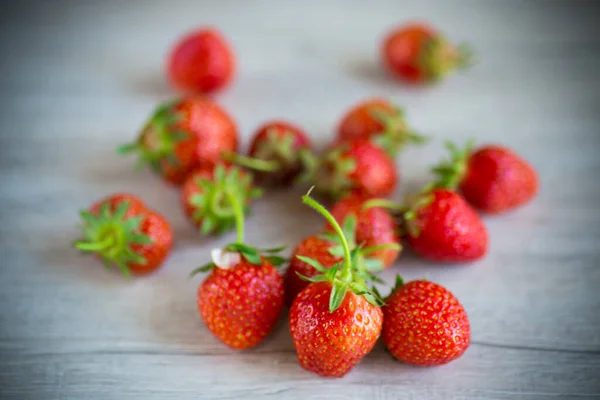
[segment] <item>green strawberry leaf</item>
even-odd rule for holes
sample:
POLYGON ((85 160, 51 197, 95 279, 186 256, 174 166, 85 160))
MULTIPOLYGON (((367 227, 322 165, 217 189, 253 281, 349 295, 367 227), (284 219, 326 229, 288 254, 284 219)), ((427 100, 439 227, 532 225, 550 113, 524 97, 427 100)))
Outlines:
POLYGON ((191 272, 189 277, 191 278, 197 274, 207 272, 215 268, 216 267, 214 263, 212 262, 210 262, 195 269, 191 272))
POLYGON ((277 267, 287 262, 288 260, 285 258, 280 256, 272 255, 271 256, 267 256, 266 259, 273 265, 277 267))
POLYGON ((332 313, 340 307, 346 295, 347 287, 344 283, 340 282, 333 282, 332 289, 330 297, 329 307, 329 311, 332 313))
POLYGON ((260 249, 259 251, 262 253, 278 253, 286 249, 287 247, 286 245, 278 247, 267 249, 260 249))
POLYGON ((314 277, 308 277, 304 275, 303 275, 296 271, 297 276, 303 280, 310 282, 316 283, 317 282, 321 282, 328 281, 327 277, 323 275, 318 275, 314 277))
POLYGON ((327 271, 327 268, 322 265, 317 261, 307 257, 299 255, 296 255, 296 258, 308 264, 314 268, 319 272, 324 273, 327 271))

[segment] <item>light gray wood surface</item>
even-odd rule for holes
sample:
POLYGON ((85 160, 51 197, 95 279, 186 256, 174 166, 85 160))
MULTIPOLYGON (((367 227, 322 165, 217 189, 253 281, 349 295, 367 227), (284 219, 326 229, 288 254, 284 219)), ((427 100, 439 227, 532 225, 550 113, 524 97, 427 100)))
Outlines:
MULTIPOLYGON (((5 399, 351 399, 591 399, 600 397, 600 191, 599 42, 592 3, 577 2, 459 1, 119 1, 23 2, 5 10, 1 26, 0 173, 0 398, 5 399), (233 234, 216 239, 200 239, 181 214, 178 193, 147 172, 133 173, 134 158, 117 158, 113 148, 132 138, 156 103, 173 96, 161 77, 164 57, 173 40, 186 31, 205 22, 219 26, 233 42, 239 62, 239 76, 219 100, 234 115, 245 138, 262 120, 282 116, 302 124, 318 144, 326 143, 344 109, 369 95, 389 96, 405 107, 412 125, 437 139, 426 147, 409 149, 398 163, 403 181, 396 197, 427 180, 427 167, 443 156, 442 138, 462 142, 469 138, 509 145, 537 166, 541 176, 541 194, 532 204, 505 216, 485 218, 491 237, 491 251, 483 261, 467 266, 438 266, 425 263, 406 252, 385 278, 390 280, 397 271, 409 280, 425 276, 450 288, 467 308, 472 326, 472 345, 462 358, 442 368, 413 368, 393 361, 380 345, 343 380, 322 379, 299 368, 285 320, 262 346, 244 353, 228 350, 209 334, 196 313, 195 291, 200 279, 188 280, 188 271, 207 260, 211 248, 231 241, 233 234), (165 267, 153 276, 128 282, 69 247, 78 236, 77 211, 107 193, 126 190, 138 194, 173 221, 177 243, 165 267), (470 71, 429 89, 407 89, 388 80, 377 68, 377 47, 386 28, 413 18, 427 18, 456 40, 467 40, 477 49, 480 63, 470 71)), ((300 203, 301 190, 268 194, 248 221, 248 240, 257 245, 293 244, 322 227, 322 219, 300 203)))

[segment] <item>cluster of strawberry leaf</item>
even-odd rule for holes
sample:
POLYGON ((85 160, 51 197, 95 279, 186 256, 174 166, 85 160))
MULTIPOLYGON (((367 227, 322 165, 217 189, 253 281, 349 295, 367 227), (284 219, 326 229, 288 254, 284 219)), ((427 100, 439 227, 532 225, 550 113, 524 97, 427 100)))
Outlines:
POLYGON ((456 190, 464 176, 467 167, 466 163, 473 149, 475 144, 473 140, 469 140, 463 149, 459 148, 451 142, 445 142, 445 146, 450 154, 450 158, 442 162, 433 168, 432 171, 437 178, 431 187, 444 188, 452 190, 456 190))
POLYGON ((255 156, 256 158, 268 160, 274 159, 278 161, 283 161, 287 166, 296 163, 298 156, 297 152, 294 151, 295 137, 291 132, 287 131, 280 134, 274 129, 267 130, 267 141, 259 143, 255 156))
POLYGON ((97 214, 84 209, 79 213, 84 223, 80 226, 85 239, 74 243, 79 250, 97 253, 106 267, 111 268, 115 265, 124 276, 130 276, 128 263, 146 264, 146 259, 131 248, 132 245, 144 245, 153 243, 152 239, 147 235, 140 233, 140 226, 145 216, 141 215, 125 218, 130 206, 130 201, 125 201, 119 204, 113 212, 108 201, 101 205, 97 214))
MULTIPOLYGON (((288 259, 277 254, 286 249, 288 246, 283 246, 275 248, 261 249, 242 243, 232 243, 225 246, 223 250, 230 252, 237 252, 249 263, 253 265, 259 266, 263 264, 263 258, 275 267, 279 267, 288 261, 288 259)), ((217 267, 212 261, 193 270, 190 275, 193 276, 199 273, 208 272, 217 267)))
POLYGON ((117 152, 121 154, 129 153, 136 150, 139 154, 138 169, 147 164, 155 171, 159 171, 163 160, 169 161, 172 165, 176 166, 180 163, 175 154, 175 147, 177 143, 186 139, 190 136, 188 132, 177 128, 177 124, 182 120, 182 116, 173 110, 174 106, 178 103, 178 99, 159 106, 150 120, 144 128, 144 133, 136 141, 118 147, 117 152), (155 145, 149 146, 143 142, 145 134, 153 135, 157 136, 152 141, 155 145))
POLYGON ((395 106, 393 111, 382 110, 376 109, 372 111, 373 117, 384 126, 383 131, 374 138, 374 143, 388 153, 389 156, 393 158, 409 143, 422 144, 428 141, 428 138, 415 132, 408 130, 405 120, 405 113, 403 108, 395 106))
POLYGON ((218 164, 214 169, 212 178, 200 178, 195 182, 199 187, 199 193, 193 195, 188 201, 196 208, 191 218, 201 222, 200 231, 201 235, 221 234, 232 229, 235 224, 235 214, 233 206, 227 196, 233 196, 242 206, 245 214, 249 213, 248 203, 252 200, 262 196, 262 189, 253 186, 252 174, 244 174, 238 166, 226 167, 222 164, 218 164))
MULTIPOLYGON (((381 306, 385 303, 375 287, 368 288, 366 281, 372 280, 383 283, 379 278, 356 269, 350 276, 350 278, 345 278, 340 271, 343 267, 345 260, 339 262, 328 268, 324 266, 315 260, 304 256, 296 255, 297 258, 313 267, 319 274, 313 277, 308 277, 296 272, 301 279, 311 282, 325 282, 327 281, 332 283, 332 289, 329 301, 329 308, 330 312, 334 312, 341 304, 348 290, 351 290, 355 295, 363 296, 370 303, 377 306, 381 306)), ((356 266, 360 257, 360 247, 356 247, 350 251, 351 265, 356 266)))
MULTIPOLYGON (((357 272, 366 272, 370 274, 378 273, 384 269, 384 264, 377 258, 367 256, 371 251, 363 247, 363 243, 356 243, 356 234, 357 218, 355 214, 350 214, 345 218, 341 227, 345 237, 351 249, 355 248, 359 249, 356 260, 357 272)), ((328 251, 333 257, 343 257, 344 253, 342 244, 339 238, 335 232, 327 232, 319 235, 320 238, 336 244, 336 246, 330 248, 328 251)))

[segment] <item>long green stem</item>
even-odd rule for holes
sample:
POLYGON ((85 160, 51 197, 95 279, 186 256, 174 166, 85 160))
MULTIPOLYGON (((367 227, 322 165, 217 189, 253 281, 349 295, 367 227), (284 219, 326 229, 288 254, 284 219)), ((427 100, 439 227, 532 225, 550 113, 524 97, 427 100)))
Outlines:
POLYGON ((244 212, 242 206, 236 197, 230 191, 226 190, 225 194, 229 201, 234 211, 236 226, 237 235, 236 242, 240 244, 244 243, 244 212))
POLYGON ((230 152, 226 152, 221 155, 223 160, 232 162, 254 170, 266 172, 271 172, 275 171, 280 167, 280 163, 273 160, 269 161, 256 158, 249 157, 241 154, 230 152))
POLYGON ((321 214, 331 225, 334 229, 340 239, 341 244, 342 244, 345 262, 342 271, 342 279, 347 278, 351 271, 351 259, 350 250, 349 246, 342 229, 334 217, 320 204, 311 198, 310 195, 314 187, 314 185, 302 198, 303 202, 321 214))
POLYGON ((75 243, 75 247, 81 250, 86 251, 99 251, 104 250, 113 245, 115 241, 115 237, 111 235, 112 236, 108 236, 99 242, 90 242, 80 241, 75 243))

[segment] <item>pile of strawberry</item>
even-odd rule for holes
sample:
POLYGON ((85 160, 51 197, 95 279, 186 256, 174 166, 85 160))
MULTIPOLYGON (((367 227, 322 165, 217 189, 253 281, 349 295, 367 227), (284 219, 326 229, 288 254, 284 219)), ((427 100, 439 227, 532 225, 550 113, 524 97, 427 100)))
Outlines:
MULTIPOLYGON (((261 124, 253 136, 248 154, 241 154, 237 127, 229 113, 209 96, 229 84, 235 72, 234 53, 220 33, 213 29, 201 29, 182 39, 171 53, 168 70, 170 81, 186 95, 157 108, 134 141, 119 148, 120 153, 136 153, 141 165, 147 165, 166 181, 180 187, 182 210, 202 235, 217 235, 236 230, 237 240, 211 253, 211 261, 193 271, 209 273, 196 292, 199 314, 211 333, 232 349, 248 349, 261 343, 274 329, 285 307, 289 308, 289 327, 301 367, 327 377, 342 377, 370 351, 380 337, 391 354, 405 363, 424 366, 443 365, 461 356, 470 344, 470 324, 465 310, 453 294, 440 285, 422 279, 405 283, 399 276, 389 294, 382 297, 374 284, 384 284, 378 274, 396 263, 404 243, 422 258, 439 263, 468 263, 483 258, 488 250, 489 235, 479 213, 500 214, 525 204, 537 194, 538 176, 529 164, 510 149, 500 146, 479 146, 469 143, 461 149, 448 142, 449 157, 431 170, 435 179, 400 202, 389 199, 400 180, 395 158, 409 146, 427 143, 427 139, 410 128, 402 109, 381 98, 367 99, 342 115, 334 141, 319 153, 300 126, 280 119, 261 124), (325 218, 325 226, 299 243, 288 260, 278 254, 285 248, 260 249, 245 242, 244 220, 265 187, 303 185, 311 188, 301 200, 325 218), (332 205, 329 210, 310 196, 312 189, 332 205), (276 268, 288 263, 284 275, 276 268)), ((126 276, 150 273, 160 267, 172 248, 173 233, 166 219, 132 194, 118 194, 102 199, 81 213, 83 238, 75 244, 126 276)), ((470 54, 464 46, 455 46, 434 29, 422 24, 410 24, 394 30, 382 43, 382 63, 396 78, 417 84, 432 83, 469 64, 470 54)))

